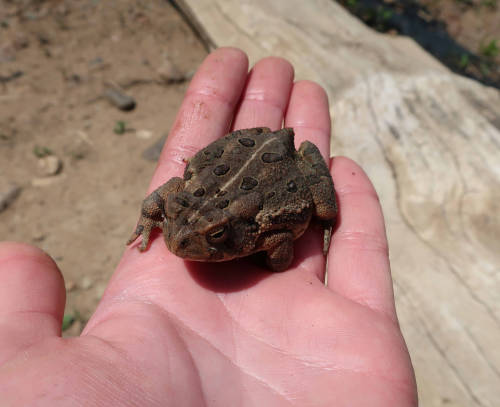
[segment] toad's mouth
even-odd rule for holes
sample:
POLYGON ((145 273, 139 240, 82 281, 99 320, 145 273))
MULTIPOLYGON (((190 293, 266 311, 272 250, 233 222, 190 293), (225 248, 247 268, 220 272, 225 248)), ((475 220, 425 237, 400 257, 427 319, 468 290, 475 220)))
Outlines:
POLYGON ((199 261, 207 261, 212 262, 230 260, 222 247, 217 247, 207 244, 205 236, 191 234, 188 236, 176 236, 176 238, 165 239, 167 247, 171 252, 177 256, 188 260, 199 261))

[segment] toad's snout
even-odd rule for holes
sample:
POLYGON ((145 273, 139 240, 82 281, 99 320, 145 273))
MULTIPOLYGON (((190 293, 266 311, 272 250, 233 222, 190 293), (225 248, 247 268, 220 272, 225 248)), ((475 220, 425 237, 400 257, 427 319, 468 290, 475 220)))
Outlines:
POLYGON ((204 236, 193 233, 186 233, 182 231, 177 231, 177 233, 172 233, 171 235, 165 236, 165 241, 168 248, 171 252, 180 257, 190 260, 207 261, 219 251, 215 248, 209 246, 204 236))

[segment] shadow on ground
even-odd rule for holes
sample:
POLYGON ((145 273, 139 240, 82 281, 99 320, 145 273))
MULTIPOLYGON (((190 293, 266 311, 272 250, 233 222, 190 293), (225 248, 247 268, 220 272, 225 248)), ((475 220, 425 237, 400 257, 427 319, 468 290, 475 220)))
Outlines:
MULTIPOLYGON (((500 46, 495 39, 491 39, 480 46, 478 52, 474 52, 457 42, 448 32, 447 22, 433 18, 432 13, 428 8, 413 0, 386 1, 378 0, 338 0, 339 3, 369 26, 380 32, 408 36, 412 38, 451 70, 456 73, 475 79, 484 84, 500 89, 500 67, 498 61, 500 54, 500 46)), ((492 12, 500 14, 495 0, 489 6, 492 12)), ((457 0, 456 8, 464 7, 463 0, 457 0)), ((479 7, 481 6, 470 4, 469 7, 479 7)), ((465 26, 465 30, 474 28, 465 26)), ((460 9, 456 12, 460 14, 460 9)))

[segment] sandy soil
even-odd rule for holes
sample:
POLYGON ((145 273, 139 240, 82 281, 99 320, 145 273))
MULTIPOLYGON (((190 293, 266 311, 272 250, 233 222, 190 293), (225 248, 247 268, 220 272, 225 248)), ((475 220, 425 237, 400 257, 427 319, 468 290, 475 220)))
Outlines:
POLYGON ((92 313, 119 259, 139 214, 140 206, 155 165, 154 159, 145 159, 142 153, 168 132, 185 91, 189 77, 206 55, 206 51, 178 12, 166 1, 121 0, 117 1, 2 1, 0 5, 0 196, 13 185, 20 187, 20 195, 0 215, 0 239, 28 242, 42 248, 54 258, 64 274, 68 293, 66 313, 77 320, 68 333, 77 333, 92 313), (112 84, 124 86, 126 94, 136 99, 136 108, 129 112, 121 111, 101 95, 112 84), (126 131, 117 135, 113 129, 124 125, 126 131), (63 166, 56 175, 46 175, 57 170, 57 160, 63 166))

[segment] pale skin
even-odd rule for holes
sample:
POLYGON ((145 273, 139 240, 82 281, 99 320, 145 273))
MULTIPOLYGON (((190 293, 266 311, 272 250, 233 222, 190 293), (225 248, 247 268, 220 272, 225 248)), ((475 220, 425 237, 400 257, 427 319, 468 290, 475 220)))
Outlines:
MULTIPOLYGON (((127 248, 98 307, 79 338, 61 339, 61 324, 65 301, 64 281, 57 266, 43 251, 24 244, 8 242, 0 243, 0 393, 3 406, 117 405, 126 406, 416 406, 416 387, 411 363, 396 317, 383 216, 375 190, 363 170, 351 160, 339 156, 330 162, 339 202, 340 214, 328 255, 328 283, 324 285, 325 261, 322 252, 322 230, 314 227, 295 243, 295 258, 289 270, 272 274, 249 260, 212 264, 187 262, 169 253, 160 234, 153 234, 148 251, 137 251, 140 239, 127 248)), ((148 193, 174 176, 182 176, 185 158, 230 130, 263 126, 276 130, 283 124, 296 130, 296 145, 307 139, 316 144, 326 160, 329 155, 330 122, 327 97, 319 85, 306 81, 294 82, 292 65, 280 58, 266 58, 256 63, 249 75, 246 55, 238 49, 220 48, 207 57, 193 78, 164 148, 148 193)))

